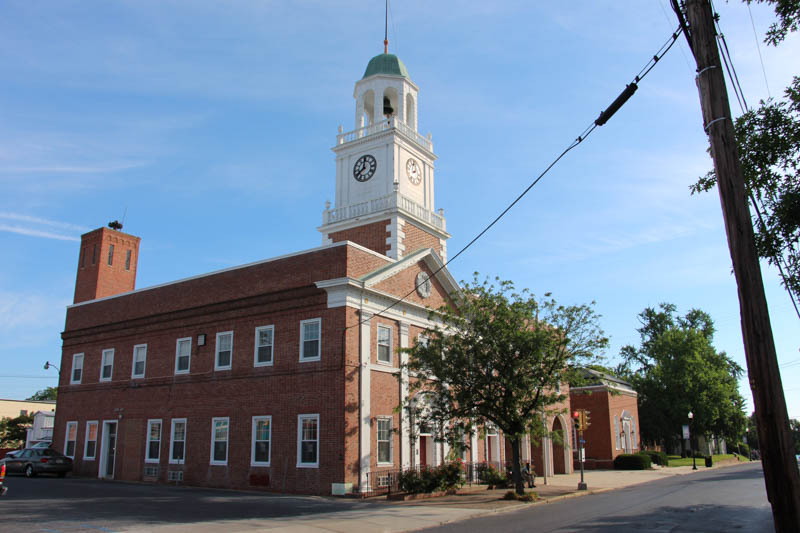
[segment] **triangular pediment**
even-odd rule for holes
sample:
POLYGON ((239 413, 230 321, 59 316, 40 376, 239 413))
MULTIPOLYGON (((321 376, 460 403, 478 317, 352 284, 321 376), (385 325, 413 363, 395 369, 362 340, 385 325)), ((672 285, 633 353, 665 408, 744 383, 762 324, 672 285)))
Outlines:
POLYGON ((360 279, 364 284, 364 288, 395 296, 409 302, 436 309, 446 304, 450 304, 460 291, 460 287, 447 269, 438 254, 431 248, 417 250, 398 261, 364 275, 360 279), (421 281, 427 276, 430 280, 429 290, 421 281))

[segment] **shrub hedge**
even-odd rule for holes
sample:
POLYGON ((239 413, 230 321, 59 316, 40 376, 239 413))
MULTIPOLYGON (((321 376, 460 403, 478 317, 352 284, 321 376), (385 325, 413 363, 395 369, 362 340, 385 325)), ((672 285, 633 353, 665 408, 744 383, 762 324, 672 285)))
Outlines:
POLYGON ((398 475, 398 485, 401 491, 409 493, 428 493, 447 490, 457 488, 464 484, 461 467, 459 463, 455 462, 451 462, 432 468, 413 469, 404 471, 398 475))
POLYGON ((649 450, 644 450, 638 453, 648 455, 650 458, 652 463, 662 466, 668 466, 669 462, 668 455, 664 452, 649 450))
POLYGON ((614 468, 617 470, 643 470, 651 468, 651 460, 649 455, 637 453, 638 454, 619 454, 614 460, 614 468))

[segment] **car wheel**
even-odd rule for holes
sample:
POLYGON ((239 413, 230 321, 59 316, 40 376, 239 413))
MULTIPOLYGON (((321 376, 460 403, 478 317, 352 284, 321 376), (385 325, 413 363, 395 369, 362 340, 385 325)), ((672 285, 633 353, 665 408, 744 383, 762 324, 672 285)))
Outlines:
POLYGON ((25 476, 29 478, 36 476, 32 466, 30 464, 26 466, 25 471, 25 476))

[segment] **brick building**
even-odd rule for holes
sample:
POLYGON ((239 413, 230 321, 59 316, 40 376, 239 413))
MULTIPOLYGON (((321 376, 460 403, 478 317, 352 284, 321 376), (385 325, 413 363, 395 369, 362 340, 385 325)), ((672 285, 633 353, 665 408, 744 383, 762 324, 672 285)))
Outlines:
MULTIPOLYGON (((444 304, 459 287, 443 264, 448 236, 443 209, 434 209, 434 156, 432 139, 417 132, 418 90, 400 59, 385 53, 373 58, 355 88, 355 130, 337 134, 335 207, 326 203, 320 228, 323 246, 152 287, 135 289, 140 239, 114 225, 83 234, 79 252, 74 304, 67 309, 53 446, 74 458, 74 474, 101 478, 158 482, 181 481, 186 484, 324 494, 363 490, 380 482, 380 473, 411 466, 440 464, 449 454, 448 447, 423 430, 410 432, 410 421, 394 409, 408 393, 407 378, 400 369, 405 355, 398 352, 429 326, 429 310, 444 304)), ((472 436, 463 459, 470 462, 504 462, 506 449, 498 432, 487 427, 486 437, 472 436)), ((565 456, 563 469, 571 471, 571 457, 565 456)), ((529 459, 532 449, 528 445, 522 456, 529 459)), ((559 418, 548 424, 567 424, 559 418)))
POLYGON ((589 411, 590 425, 584 433, 585 445, 586 467, 591 469, 598 468, 612 468, 614 458, 623 453, 637 453, 640 448, 638 433, 639 424, 638 413, 638 395, 630 384, 612 375, 585 368, 586 385, 570 388, 571 410, 584 409, 589 411))

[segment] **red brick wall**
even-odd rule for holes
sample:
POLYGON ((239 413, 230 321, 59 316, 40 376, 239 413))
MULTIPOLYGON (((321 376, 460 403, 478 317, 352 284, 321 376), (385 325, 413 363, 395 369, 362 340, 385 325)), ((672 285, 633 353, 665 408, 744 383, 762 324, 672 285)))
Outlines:
POLYGON ((407 255, 421 248, 433 248, 441 257, 442 253, 440 239, 427 231, 418 227, 405 218, 406 222, 402 229, 405 235, 402 243, 404 246, 404 254, 407 255))
POLYGON ((67 309, 66 332, 102 325, 140 319, 142 323, 149 322, 161 323, 163 314, 177 312, 191 315, 204 314, 209 311, 202 306, 221 305, 225 306, 248 305, 247 298, 257 298, 269 293, 271 301, 280 300, 287 290, 312 285, 316 281, 343 277, 347 275, 347 264, 348 246, 336 246, 308 253, 229 270, 130 294, 122 295, 115 298, 67 309))
POLYGON ((387 242, 387 238, 391 236, 386 227, 390 224, 390 220, 384 220, 345 230, 334 232, 328 235, 332 242, 351 241, 382 254, 386 254, 389 249, 387 242))
POLYGON ((616 449, 616 439, 613 420, 615 415, 620 418, 619 430, 622 431, 621 414, 626 410, 630 413, 635 424, 637 439, 635 452, 639 449, 639 427, 637 401, 636 396, 625 392, 609 393, 605 388, 597 388, 590 392, 585 390, 573 391, 570 396, 573 410, 580 409, 585 409, 589 410, 590 425, 585 434, 586 459, 612 460, 619 454, 624 453, 624 449, 616 449))
POLYGON ((140 238, 108 228, 101 228, 82 235, 79 254, 74 297, 74 303, 96 299, 131 291, 135 289, 135 285, 140 238), (126 255, 129 250, 131 252, 130 269, 126 269, 126 255), (109 252, 111 244, 114 248, 111 265, 108 264, 109 252))

